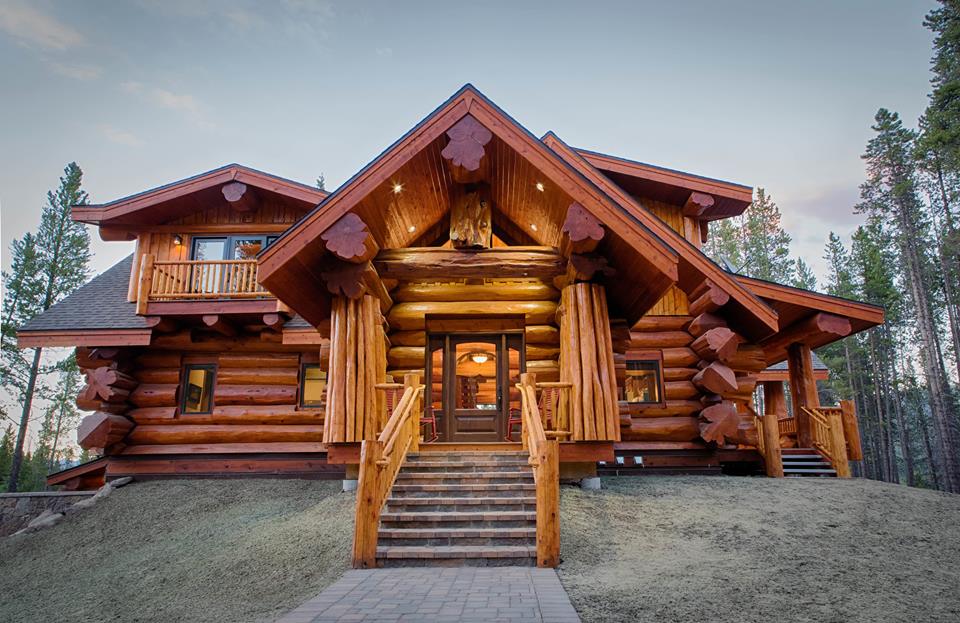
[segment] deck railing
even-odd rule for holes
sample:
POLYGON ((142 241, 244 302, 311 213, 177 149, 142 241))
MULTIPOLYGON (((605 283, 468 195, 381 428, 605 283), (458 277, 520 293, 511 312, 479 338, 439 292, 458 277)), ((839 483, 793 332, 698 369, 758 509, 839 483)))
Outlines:
POLYGON ((138 303, 166 301, 271 298, 271 294, 258 283, 256 260, 204 260, 158 261, 150 254, 145 254, 141 264, 138 303))
POLYGON ((811 437, 813 446, 828 460, 836 471, 838 477, 850 477, 851 473, 843 424, 841 407, 822 407, 816 408, 800 407, 809 420, 811 437))
POLYGON ((420 438, 419 421, 423 388, 416 373, 404 376, 404 384, 380 384, 376 388, 388 391, 404 389, 384 427, 376 439, 362 441, 355 513, 355 529, 352 550, 352 561, 354 568, 374 568, 376 564, 376 554, 380 515, 392 487, 408 453, 418 451, 420 438))
POLYGON ((523 446, 529 453, 528 461, 533 470, 536 489, 536 536, 537 566, 542 567, 556 567, 559 562, 560 538, 559 511, 559 444, 555 434, 549 435, 545 429, 537 398, 535 377, 533 373, 520 374, 520 382, 516 386, 521 395, 522 435, 523 446))

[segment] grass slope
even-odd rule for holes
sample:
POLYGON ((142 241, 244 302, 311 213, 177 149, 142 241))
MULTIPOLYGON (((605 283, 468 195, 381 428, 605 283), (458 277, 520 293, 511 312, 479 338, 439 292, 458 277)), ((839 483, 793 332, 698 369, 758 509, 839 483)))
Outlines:
POLYGON ((272 620, 309 598, 337 579, 348 566, 353 520, 354 496, 339 492, 339 481, 253 480, 188 480, 136 483, 120 489, 96 507, 66 518, 61 524, 37 533, 0 540, 0 621, 69 621, 232 622, 272 620))
POLYGON ((562 494, 562 564, 558 571, 584 623, 623 621, 958 621, 960 612, 960 497, 865 480, 672 477, 604 478, 604 490, 592 493, 564 487, 562 494))

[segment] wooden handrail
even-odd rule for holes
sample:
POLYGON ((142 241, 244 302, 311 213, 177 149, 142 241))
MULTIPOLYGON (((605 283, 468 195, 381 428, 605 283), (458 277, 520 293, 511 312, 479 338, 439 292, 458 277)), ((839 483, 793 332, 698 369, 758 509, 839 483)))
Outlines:
MULTIPOLYGON (((390 415, 385 426, 376 439, 366 439, 362 441, 355 513, 355 528, 352 552, 352 560, 354 568, 372 568, 376 566, 376 553, 380 514, 407 454, 419 451, 419 417, 414 416, 420 412, 423 388, 417 374, 408 374, 404 376, 403 394, 390 415)), ((379 390, 389 391, 397 389, 396 384, 382 383, 375 386, 379 390)))
POLYGON ((781 432, 779 422, 775 413, 768 413, 762 416, 754 410, 752 406, 747 403, 746 408, 753 415, 758 434, 758 449, 764 457, 765 470, 767 475, 771 477, 784 477, 781 449, 779 440, 781 432))
POLYGON ((801 406, 802 411, 809 417, 813 446, 824 455, 836 471, 838 477, 849 477, 851 476, 842 416, 842 411, 840 407, 826 407, 814 408, 801 406))
POLYGON ((141 286, 138 291, 138 301, 162 301, 269 298, 271 294, 259 284, 257 260, 197 260, 159 261, 150 253, 144 256, 141 273, 141 286))
POLYGON ((545 432, 536 396, 536 384, 534 373, 522 373, 519 382, 516 386, 520 392, 521 398, 522 430, 521 436, 524 448, 529 452, 528 462, 532 466, 536 488, 536 535, 537 563, 539 567, 556 567, 559 562, 560 536, 559 513, 559 441, 545 432))

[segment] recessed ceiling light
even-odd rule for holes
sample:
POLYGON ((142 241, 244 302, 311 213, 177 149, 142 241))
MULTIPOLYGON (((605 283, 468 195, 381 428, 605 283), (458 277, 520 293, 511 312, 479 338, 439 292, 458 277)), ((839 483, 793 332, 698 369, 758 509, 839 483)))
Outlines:
POLYGON ((541 182, 537 182, 536 185, 536 189, 541 192, 544 192, 545 188, 544 184, 541 182))
POLYGON ((414 233, 416 230, 416 226, 411 225, 411 226, 408 227, 408 232, 410 233, 414 233))
POLYGON ((394 194, 399 194, 402 192, 403 188, 402 184, 398 183, 394 183, 392 189, 394 194))
POLYGON ((534 232, 538 231, 538 228, 536 224, 535 223, 531 223, 530 227, 534 232))

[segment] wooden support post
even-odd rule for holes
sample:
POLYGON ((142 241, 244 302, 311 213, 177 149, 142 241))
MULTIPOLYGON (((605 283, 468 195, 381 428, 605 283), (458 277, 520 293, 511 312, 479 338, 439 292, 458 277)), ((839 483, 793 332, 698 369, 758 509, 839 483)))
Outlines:
POLYGON ((376 551, 380 512, 378 487, 379 483, 377 463, 380 459, 381 445, 375 440, 363 440, 361 446, 360 462, 355 509, 355 528, 352 551, 352 568, 376 568, 376 551))
POLYGON ((559 565, 560 557, 559 478, 559 442, 555 439, 547 439, 544 443, 540 458, 539 474, 536 485, 537 561, 537 566, 543 568, 553 568, 559 565))
POLYGON ((846 441, 844 436, 843 417, 841 413, 836 410, 831 410, 826 413, 829 426, 831 453, 833 460, 833 467, 836 471, 839 478, 851 478, 851 471, 848 456, 846 441))
POLYGON ((458 186, 451 190, 449 238, 454 248, 461 249, 483 249, 492 247, 493 229, 493 202, 490 195, 489 187, 485 184, 480 184, 468 189, 458 186))
POLYGON ((859 429, 855 408, 855 404, 853 400, 841 400, 840 404, 843 421, 844 435, 847 444, 849 460, 858 461, 863 460, 863 454, 859 429))
POLYGON ((764 458, 766 473, 768 477, 780 478, 784 477, 779 430, 779 419, 776 413, 768 410, 762 416, 763 421, 764 449, 764 458))
POLYGON ((820 404, 813 372, 812 357, 812 352, 809 346, 800 343, 790 344, 787 351, 790 389, 794 416, 796 420, 798 435, 798 446, 808 448, 812 446, 812 436, 809 419, 800 407, 818 408, 820 404))
POLYGON ((137 293, 136 313, 139 315, 146 315, 149 301, 149 296, 152 288, 155 256, 152 254, 144 254, 141 263, 139 287, 137 293))

